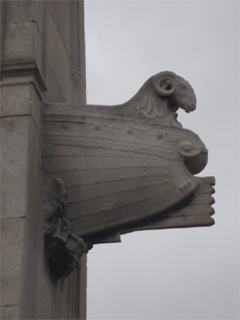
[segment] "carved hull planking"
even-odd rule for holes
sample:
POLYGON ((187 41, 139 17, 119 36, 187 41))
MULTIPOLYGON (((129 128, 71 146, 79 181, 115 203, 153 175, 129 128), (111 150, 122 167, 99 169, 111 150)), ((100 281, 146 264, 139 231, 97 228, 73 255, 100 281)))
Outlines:
POLYGON ((64 181, 67 191, 67 218, 71 223, 74 232, 83 237, 109 230, 123 230, 127 226, 170 209, 174 207, 192 195, 199 185, 199 178, 194 177, 188 170, 200 172, 207 162, 206 149, 203 143, 195 133, 177 126, 161 125, 153 119, 124 117, 124 113, 114 113, 109 117, 103 112, 97 112, 95 107, 72 106, 68 109, 49 105, 46 109, 44 119, 43 155, 44 169, 48 176, 57 177, 64 181), (198 168, 186 169, 186 160, 191 158, 195 158, 198 168), (190 149, 184 144, 187 140, 191 145, 190 149))

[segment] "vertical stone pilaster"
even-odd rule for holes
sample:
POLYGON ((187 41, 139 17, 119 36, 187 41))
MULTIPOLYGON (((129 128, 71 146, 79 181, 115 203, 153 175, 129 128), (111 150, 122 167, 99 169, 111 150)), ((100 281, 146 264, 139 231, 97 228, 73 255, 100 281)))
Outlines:
POLYGON ((85 103, 85 61, 83 7, 83 1, 1 1, 1 120, 1 228, 1 319, 68 319, 85 318, 86 302, 86 283, 85 262, 81 271, 77 270, 68 278, 56 284, 51 282, 45 268, 43 244, 44 245, 41 203, 42 114, 44 106, 44 101, 56 102, 85 103), (76 307, 77 300, 81 302, 76 307))

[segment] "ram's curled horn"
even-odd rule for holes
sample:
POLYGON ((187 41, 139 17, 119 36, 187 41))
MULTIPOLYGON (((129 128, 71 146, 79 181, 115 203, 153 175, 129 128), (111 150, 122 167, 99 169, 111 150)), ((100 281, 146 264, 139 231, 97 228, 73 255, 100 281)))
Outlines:
POLYGON ((166 78, 165 79, 161 79, 157 84, 155 82, 155 87, 157 91, 158 94, 162 96, 169 96, 173 94, 175 90, 174 86, 171 80, 166 78))
POLYGON ((164 97, 171 96, 174 92, 175 91, 174 84, 170 77, 168 75, 167 77, 167 72, 163 72, 160 77, 158 76, 153 78, 153 83, 156 90, 159 95, 164 97))

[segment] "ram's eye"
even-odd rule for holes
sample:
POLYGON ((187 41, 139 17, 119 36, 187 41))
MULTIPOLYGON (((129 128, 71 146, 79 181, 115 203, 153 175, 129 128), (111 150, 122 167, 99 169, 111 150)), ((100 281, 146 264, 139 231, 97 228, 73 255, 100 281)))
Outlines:
POLYGON ((188 89, 186 88, 188 87, 184 84, 182 83, 178 85, 178 88, 182 90, 188 89))

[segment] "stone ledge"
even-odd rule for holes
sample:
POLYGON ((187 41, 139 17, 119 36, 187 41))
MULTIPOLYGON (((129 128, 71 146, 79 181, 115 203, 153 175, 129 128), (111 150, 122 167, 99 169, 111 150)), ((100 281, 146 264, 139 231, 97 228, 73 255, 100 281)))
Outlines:
POLYGON ((1 66, 1 78, 15 76, 32 75, 34 78, 41 92, 47 91, 47 87, 46 87, 44 79, 35 61, 26 61, 22 62, 16 61, 11 61, 13 62, 8 62, 4 63, 4 61, 1 66))

